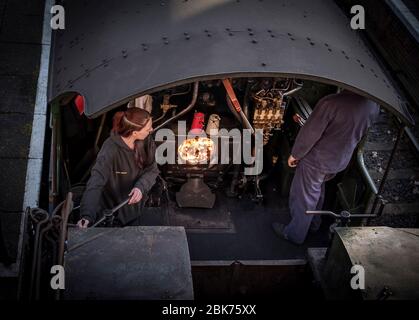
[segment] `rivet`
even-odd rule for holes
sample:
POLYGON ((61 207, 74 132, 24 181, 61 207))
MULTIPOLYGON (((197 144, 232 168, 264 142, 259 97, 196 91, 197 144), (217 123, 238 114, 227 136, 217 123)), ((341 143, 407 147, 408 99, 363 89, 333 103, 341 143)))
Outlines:
POLYGON ((257 42, 258 41, 254 39, 253 38, 252 43, 256 44, 257 42))
POLYGON ((266 67, 266 63, 261 63, 262 68, 263 67, 266 67))

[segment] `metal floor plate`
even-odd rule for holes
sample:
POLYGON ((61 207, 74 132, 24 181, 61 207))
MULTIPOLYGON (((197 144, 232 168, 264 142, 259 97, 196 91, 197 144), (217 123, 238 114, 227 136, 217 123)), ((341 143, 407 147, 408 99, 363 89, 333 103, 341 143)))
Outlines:
POLYGON ((110 228, 70 229, 69 233, 68 252, 65 257, 66 287, 64 298, 70 300, 158 300, 162 299, 185 300, 193 300, 193 291, 190 259, 188 245, 184 228, 180 227, 142 227, 110 228))

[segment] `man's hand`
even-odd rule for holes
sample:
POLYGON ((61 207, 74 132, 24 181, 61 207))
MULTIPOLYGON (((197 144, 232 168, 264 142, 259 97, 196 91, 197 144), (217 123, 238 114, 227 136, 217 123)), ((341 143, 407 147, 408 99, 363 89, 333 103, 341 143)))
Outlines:
POLYGON ((293 168, 297 167, 297 166, 299 162, 299 160, 298 160, 291 155, 290 156, 288 160, 288 163, 289 167, 293 168))
POLYGON ((128 203, 129 205, 139 203, 143 196, 141 190, 138 188, 133 188, 129 195, 131 197, 128 203))
POLYGON ((87 228, 89 224, 89 220, 88 220, 84 218, 80 219, 77 223, 77 226, 82 229, 83 229, 87 228))

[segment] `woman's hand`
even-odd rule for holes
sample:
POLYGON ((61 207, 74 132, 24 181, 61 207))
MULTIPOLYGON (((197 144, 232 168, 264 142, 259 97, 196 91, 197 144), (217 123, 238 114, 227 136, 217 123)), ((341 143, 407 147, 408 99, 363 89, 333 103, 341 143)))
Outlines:
POLYGON ((87 228, 90 222, 88 222, 90 221, 84 218, 80 219, 77 223, 77 226, 82 229, 83 229, 87 228))
POLYGON ((131 197, 128 203, 129 205, 139 203, 143 196, 141 190, 138 188, 133 188, 129 195, 131 197))
POLYGON ((290 156, 288 160, 288 163, 289 167, 293 168, 297 167, 299 160, 298 160, 291 155, 290 156))

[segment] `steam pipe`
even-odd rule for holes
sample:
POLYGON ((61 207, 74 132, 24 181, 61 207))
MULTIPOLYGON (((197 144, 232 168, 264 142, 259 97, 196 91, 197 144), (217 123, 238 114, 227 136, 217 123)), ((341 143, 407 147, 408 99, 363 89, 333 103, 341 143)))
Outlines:
POLYGON ((226 97, 226 101, 228 106, 230 110, 238 121, 239 121, 240 124, 243 125, 243 123, 242 119, 238 113, 236 111, 234 107, 231 102, 230 98, 229 97, 227 93, 226 97))
POLYGON ((177 114, 173 117, 167 120, 154 129, 154 132, 156 132, 163 127, 164 127, 175 120, 179 118, 193 109, 196 103, 198 95, 198 91, 199 83, 198 81, 194 83, 193 95, 192 100, 189 106, 177 114))
POLYGON ((406 126, 402 125, 399 130, 397 137, 397 139, 395 143, 389 159, 388 162, 387 166, 380 185, 370 214, 374 214, 379 201, 382 194, 384 190, 385 184, 387 180, 395 155, 401 140, 405 131, 405 127, 406 126))
POLYGON ((287 96, 291 95, 296 92, 297 92, 302 89, 302 87, 299 87, 295 88, 289 91, 284 93, 283 95, 284 97, 287 96))
POLYGON ((243 126, 251 130, 252 134, 255 134, 255 131, 248 119, 241 108, 236 96, 234 92, 234 90, 229 79, 224 79, 223 82, 225 88, 227 92, 228 97, 227 101, 230 100, 235 110, 240 116, 241 117, 243 126))
POLYGON ((160 121, 166 116, 166 112, 162 112, 164 113, 158 118, 154 120, 153 119, 153 123, 156 123, 160 121))
POLYGON ((303 85, 304 84, 300 84, 295 81, 295 79, 294 79, 293 83, 297 85, 297 87, 289 91, 284 93, 283 95, 284 97, 287 96, 294 94, 296 92, 297 92, 302 89, 303 85))
POLYGON ((250 86, 250 82, 248 79, 247 83, 244 97, 243 106, 243 111, 246 117, 248 118, 249 116, 249 101, 250 86))
POLYGON ((378 194, 378 190, 366 167, 364 159, 364 149, 365 145, 367 138, 366 140, 367 135, 365 135, 360 144, 357 151, 357 160, 359 168, 361 172, 361 174, 368 187, 371 191, 373 196, 378 194))

